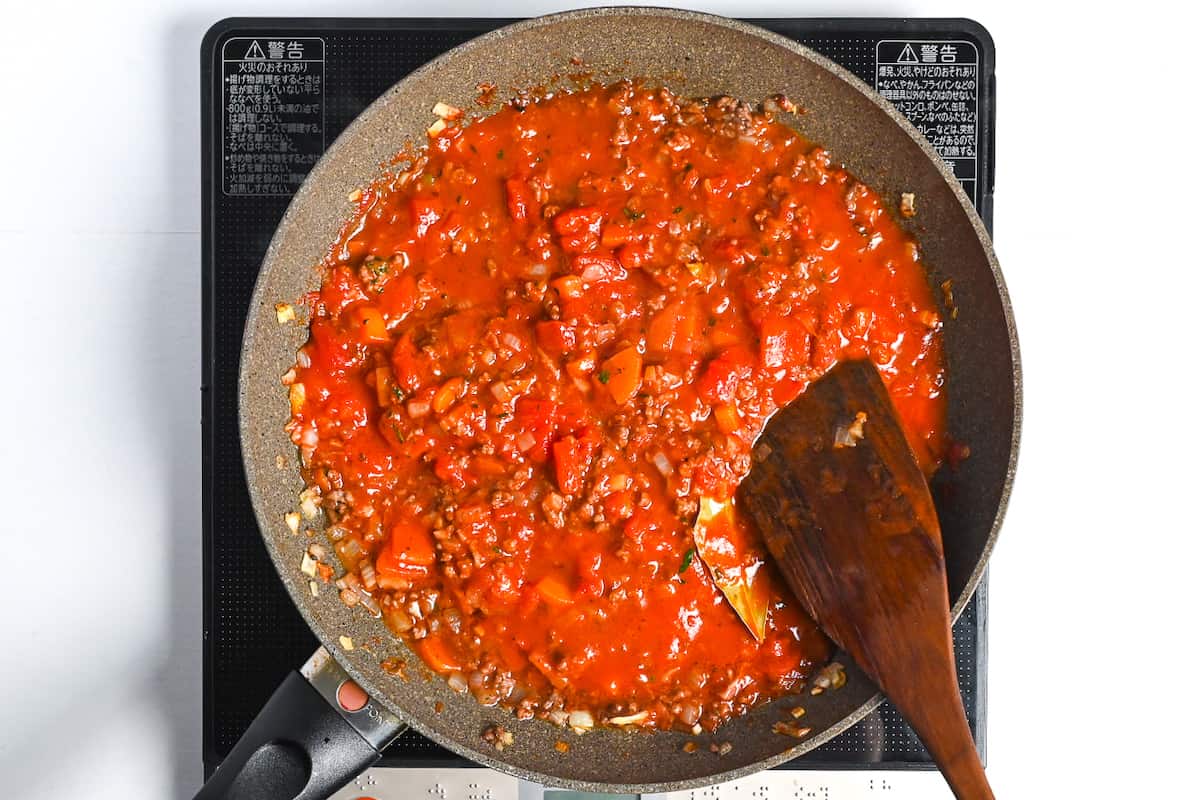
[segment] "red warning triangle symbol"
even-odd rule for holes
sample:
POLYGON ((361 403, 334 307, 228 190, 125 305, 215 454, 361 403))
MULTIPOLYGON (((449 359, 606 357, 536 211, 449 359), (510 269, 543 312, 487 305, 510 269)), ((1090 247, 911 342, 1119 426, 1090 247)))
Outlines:
POLYGON ((257 40, 253 40, 244 57, 244 59, 253 60, 265 60, 265 56, 257 40))
POLYGON ((897 63, 908 64, 915 64, 920 62, 915 52, 910 44, 906 43, 901 53, 898 58, 897 63))

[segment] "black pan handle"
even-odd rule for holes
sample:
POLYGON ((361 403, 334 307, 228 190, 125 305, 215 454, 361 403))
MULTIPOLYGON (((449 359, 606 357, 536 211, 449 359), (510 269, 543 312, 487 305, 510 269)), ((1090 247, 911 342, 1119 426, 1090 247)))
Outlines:
POLYGON ((366 695, 322 647, 300 672, 294 671, 287 676, 216 771, 195 796, 195 800, 324 800, 380 759, 380 751, 405 728, 401 721, 366 695))

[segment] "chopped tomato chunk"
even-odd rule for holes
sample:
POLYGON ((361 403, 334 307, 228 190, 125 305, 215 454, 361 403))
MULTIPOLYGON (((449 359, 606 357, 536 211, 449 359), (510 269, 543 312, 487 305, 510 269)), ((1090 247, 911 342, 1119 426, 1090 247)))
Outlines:
POLYGON ((602 220, 602 211, 593 205, 565 210, 554 217, 553 226, 559 237, 560 246, 567 252, 586 252, 594 249, 599 245, 602 220))
POLYGON ((514 221, 525 222, 532 216, 535 211, 536 200, 533 192, 525 181, 515 178, 510 178, 505 181, 506 197, 509 211, 514 221))
POLYGON ((712 405, 732 403, 736 398, 739 384, 752 376, 754 359, 744 347, 734 346, 723 351, 707 365, 698 382, 698 390, 701 397, 712 405))

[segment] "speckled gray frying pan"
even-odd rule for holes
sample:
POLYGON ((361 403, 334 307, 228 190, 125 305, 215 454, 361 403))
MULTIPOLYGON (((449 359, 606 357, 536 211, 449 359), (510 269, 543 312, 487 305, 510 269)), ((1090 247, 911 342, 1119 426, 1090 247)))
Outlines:
MULTIPOLYGON (((546 784, 597 791, 644 792, 697 787, 779 764, 836 736, 868 713, 880 700, 871 684, 853 668, 841 691, 778 700, 701 737, 696 753, 682 752, 688 736, 672 733, 641 734, 604 729, 579 738, 540 720, 522 722, 424 676, 420 660, 363 610, 346 608, 329 586, 314 597, 300 566, 308 538, 290 533, 283 516, 294 509, 302 486, 295 449, 283 431, 290 410, 281 378, 308 335, 303 323, 279 324, 274 307, 278 301, 293 302, 320 283, 318 266, 343 222, 354 212, 347 193, 370 182, 406 139, 420 141, 436 100, 471 108, 480 82, 494 83, 500 90, 541 84, 570 69, 568 59, 576 56, 605 76, 649 76, 688 96, 727 94, 754 101, 782 91, 806 112, 786 121, 827 149, 896 208, 902 192, 915 192, 918 217, 903 224, 919 238, 934 287, 951 278, 959 316, 946 322, 950 433, 970 446, 971 455, 955 473, 939 477, 952 491, 938 492, 955 617, 976 587, 997 534, 1016 463, 1020 400, 1017 338, 1004 284, 983 225, 964 193, 923 137, 885 101, 836 64, 785 38, 742 23, 689 12, 654 9, 595 9, 539 18, 497 30, 454 49, 402 80, 362 113, 331 147, 298 192, 270 244, 254 294, 245 333, 240 379, 240 422, 246 472, 258 523, 280 576, 304 617, 336 661, 325 669, 351 676, 374 698, 363 714, 386 720, 394 716, 435 741, 479 763, 546 784), (803 703, 812 734, 803 742, 770 731, 782 708, 803 703), (500 722, 514 734, 514 743, 500 753, 480 737, 486 727, 500 722), (409 665, 407 681, 382 671, 380 661, 387 657, 403 657, 409 665), (728 741, 733 749, 723 756, 709 751, 709 743, 728 741), (570 741, 569 753, 555 751, 559 739, 570 741), (356 645, 344 650, 340 636, 356 645)), ((360 769, 371 757, 311 751, 297 730, 286 746, 257 747, 280 732, 263 723, 255 741, 231 755, 223 785, 254 785, 254 758, 308 789, 275 788, 279 796, 319 797, 338 781, 322 771, 360 769), (311 759, 313 777, 300 770, 311 759)), ((286 686, 275 697, 282 704, 291 696, 286 686)), ((292 699, 293 726, 303 724, 292 699)))

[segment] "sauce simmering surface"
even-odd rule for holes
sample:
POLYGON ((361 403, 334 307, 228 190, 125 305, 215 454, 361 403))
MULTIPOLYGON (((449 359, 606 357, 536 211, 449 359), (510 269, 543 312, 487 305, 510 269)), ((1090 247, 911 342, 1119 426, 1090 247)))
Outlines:
POLYGON ((727 502, 750 467, 753 443, 770 416, 843 357, 870 357, 880 368, 918 458, 932 472, 944 448, 940 320, 914 244, 884 211, 880 198, 774 116, 727 98, 696 102, 625 82, 508 105, 471 125, 453 122, 430 137, 428 151, 365 191, 325 266, 323 285, 311 299, 310 338, 289 375, 293 439, 300 447, 305 476, 330 520, 330 535, 344 568, 342 599, 381 616, 431 668, 483 702, 580 728, 603 724, 709 729, 767 699, 795 690, 832 650, 761 557, 757 534, 727 502), (753 578, 762 641, 743 623, 718 584, 732 575, 753 578), (699 515, 715 507, 700 555, 692 532, 699 515))

